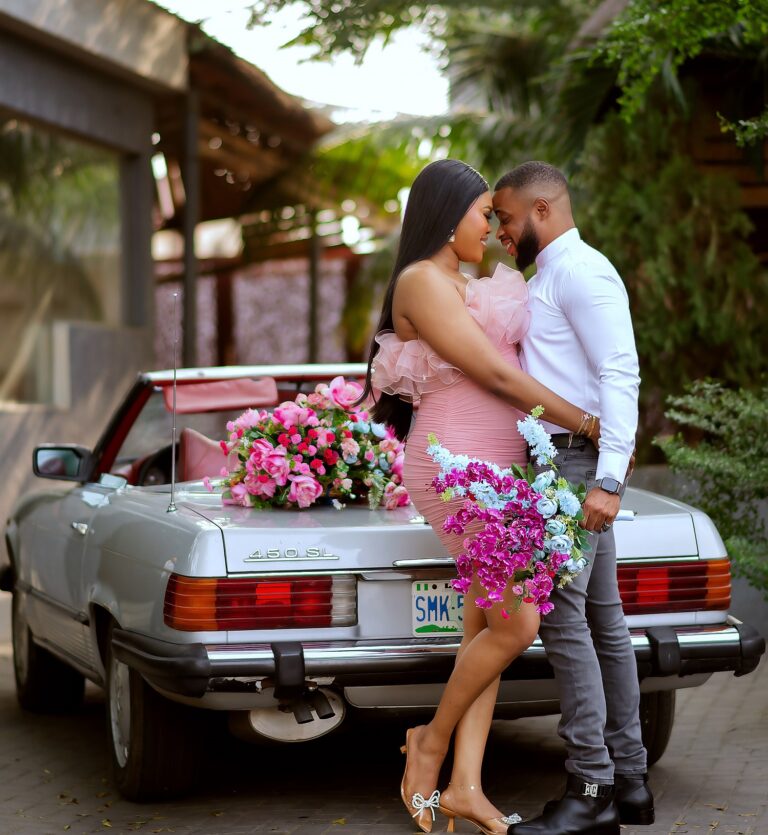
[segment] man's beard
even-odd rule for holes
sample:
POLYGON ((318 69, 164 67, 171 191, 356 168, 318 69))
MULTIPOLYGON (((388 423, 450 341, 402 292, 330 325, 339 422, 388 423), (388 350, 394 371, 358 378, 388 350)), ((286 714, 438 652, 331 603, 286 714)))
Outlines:
POLYGON ((529 217, 526 222, 516 246, 516 264, 518 269, 522 272, 526 270, 535 260, 540 251, 540 246, 537 233, 529 217))

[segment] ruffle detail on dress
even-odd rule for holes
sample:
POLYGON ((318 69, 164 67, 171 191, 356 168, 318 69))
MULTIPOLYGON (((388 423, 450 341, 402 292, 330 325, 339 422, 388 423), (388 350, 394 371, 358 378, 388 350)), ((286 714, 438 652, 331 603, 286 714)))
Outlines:
POLYGON ((380 346, 372 366, 372 383, 375 388, 385 393, 398 395, 401 399, 413 402, 420 399, 423 394, 449 386, 455 382, 462 376, 462 372, 454 366, 444 361, 425 343, 419 339, 401 341, 393 331, 382 331, 374 338, 380 346))
MULTIPOLYGON (((423 394, 450 386, 464 375, 459 369, 445 361, 425 342, 419 339, 403 341, 390 329, 376 334, 375 341, 380 345, 372 366, 372 383, 375 389, 411 402, 419 400, 423 394)), ((492 343, 499 348, 519 342, 528 329, 530 317, 527 286, 521 273, 500 263, 490 278, 468 280, 465 295, 465 304, 469 313, 478 323, 492 343)))
POLYGON ((528 289, 523 275, 518 271, 499 263, 491 277, 479 279, 470 279, 467 284, 465 294, 465 303, 468 310, 484 331, 491 342, 496 345, 500 345, 504 342, 511 344, 519 342, 527 331, 530 323, 530 312, 528 308, 528 289))

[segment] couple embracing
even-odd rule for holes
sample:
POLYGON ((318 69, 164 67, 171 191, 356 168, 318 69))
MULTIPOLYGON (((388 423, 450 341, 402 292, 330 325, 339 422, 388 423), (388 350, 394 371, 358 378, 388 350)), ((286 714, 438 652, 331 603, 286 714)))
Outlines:
POLYGON ((638 366, 626 291, 612 263, 581 240, 572 217, 567 181, 559 170, 543 162, 526 162, 501 177, 492 194, 481 174, 458 160, 441 160, 428 165, 413 182, 404 218, 399 248, 371 355, 365 394, 378 393, 373 418, 391 424, 400 438, 407 438, 403 480, 416 507, 455 558, 462 549, 460 539, 443 531, 441 522, 456 509, 436 495, 429 485, 438 468, 426 452, 430 432, 452 451, 506 466, 526 463, 527 447, 516 426, 518 418, 540 404, 558 454, 555 462, 565 479, 588 484, 582 525, 590 532, 590 563, 572 584, 551 594, 554 610, 541 618, 532 604, 477 607, 473 601, 485 593, 475 578, 464 606, 464 634, 454 668, 432 721, 407 731, 401 796, 408 811, 422 831, 431 832, 437 811, 447 816, 450 832, 457 818, 469 821, 485 833, 525 835, 615 835, 621 823, 652 824, 653 800, 646 783, 646 753, 641 740, 638 679, 635 659, 618 592, 613 525, 633 450, 637 422, 638 366), (483 793, 480 771, 502 671, 540 635, 558 681, 562 713, 559 730, 567 749, 567 783, 563 798, 548 803, 540 816, 524 823, 517 815, 504 816, 483 793), (481 263, 495 214, 500 224, 496 236, 523 271, 535 261, 537 272, 527 285, 521 273, 501 265, 490 279, 473 279, 460 272, 460 262, 481 263), (454 759, 449 786, 438 787, 439 771, 455 733, 454 759))

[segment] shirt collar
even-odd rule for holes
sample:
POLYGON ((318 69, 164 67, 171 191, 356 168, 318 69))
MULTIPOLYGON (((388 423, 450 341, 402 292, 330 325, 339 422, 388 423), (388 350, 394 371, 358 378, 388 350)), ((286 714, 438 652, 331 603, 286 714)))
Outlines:
POLYGON ((573 227, 562 234, 548 244, 538 255, 535 260, 538 272, 554 260, 571 245, 581 240, 579 232, 577 228, 573 227))

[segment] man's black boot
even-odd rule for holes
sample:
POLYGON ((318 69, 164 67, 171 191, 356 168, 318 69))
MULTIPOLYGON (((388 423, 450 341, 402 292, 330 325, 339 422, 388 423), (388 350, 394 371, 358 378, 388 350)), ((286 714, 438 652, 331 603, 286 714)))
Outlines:
POLYGON ((615 774, 615 800, 620 816, 620 823, 627 825, 651 825, 655 822, 654 803, 653 796, 647 784, 648 775, 646 773, 634 775, 615 774))
POLYGON ((615 803, 615 793, 613 785, 602 785, 588 782, 575 775, 569 775, 565 793, 561 799, 549 804, 541 816, 532 820, 510 826, 507 831, 508 835, 619 835, 620 831, 618 808, 615 803))

